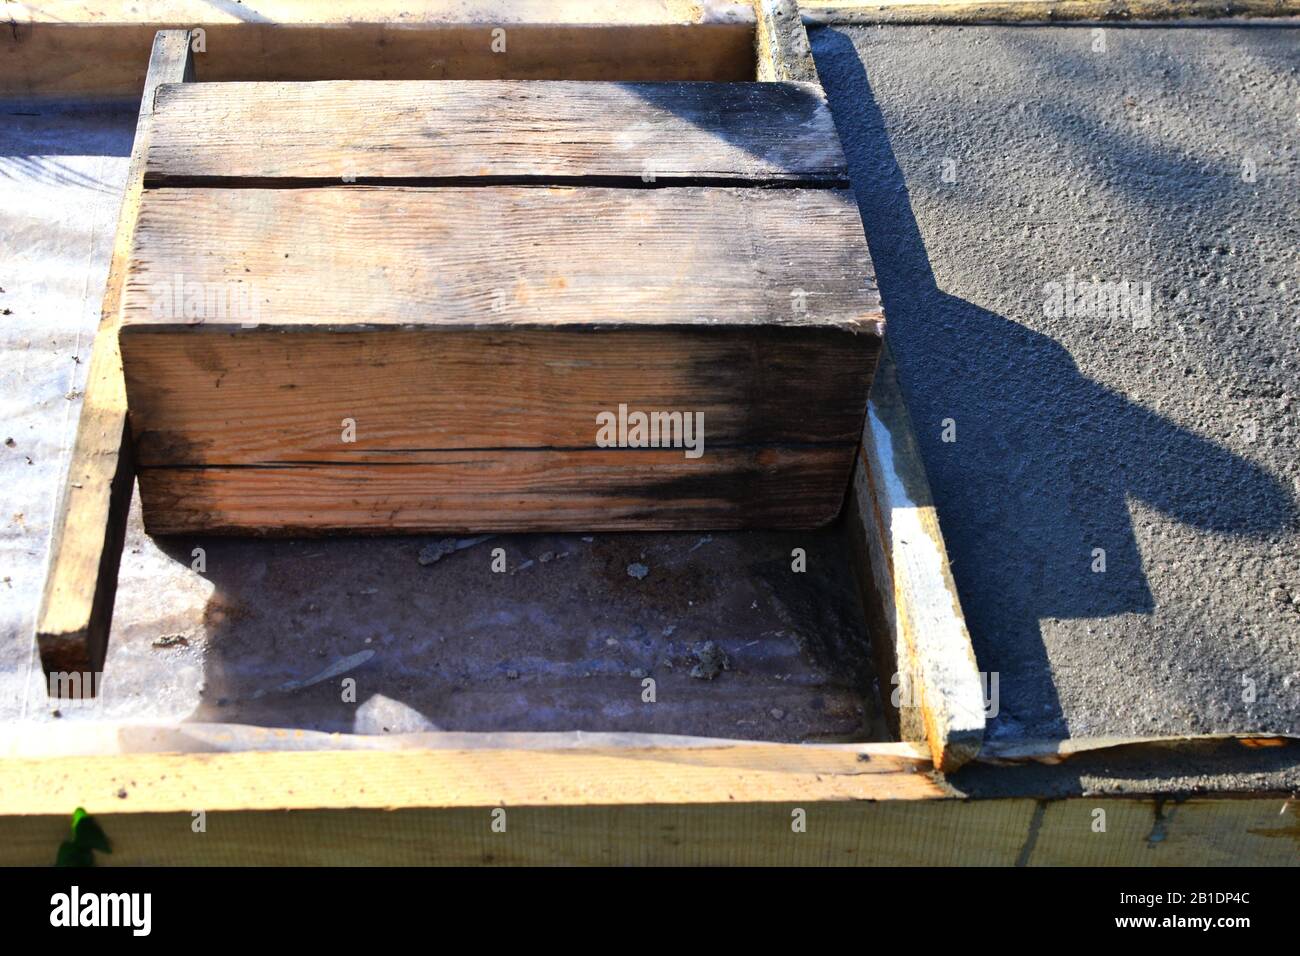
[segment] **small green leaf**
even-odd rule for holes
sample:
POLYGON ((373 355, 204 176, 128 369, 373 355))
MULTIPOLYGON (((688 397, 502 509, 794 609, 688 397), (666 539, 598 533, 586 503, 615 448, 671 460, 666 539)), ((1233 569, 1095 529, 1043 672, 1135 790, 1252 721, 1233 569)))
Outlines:
POLYGON ((111 853, 111 847, 106 835, 96 821, 81 808, 77 808, 73 815, 72 827, 74 844, 89 851, 96 850, 106 853, 111 853))
POLYGON ((59 848, 55 866, 60 867, 86 867, 95 865, 94 850, 111 853, 111 848, 106 835, 98 824, 82 807, 77 807, 72 816, 70 828, 71 832, 71 839, 63 842, 59 848))

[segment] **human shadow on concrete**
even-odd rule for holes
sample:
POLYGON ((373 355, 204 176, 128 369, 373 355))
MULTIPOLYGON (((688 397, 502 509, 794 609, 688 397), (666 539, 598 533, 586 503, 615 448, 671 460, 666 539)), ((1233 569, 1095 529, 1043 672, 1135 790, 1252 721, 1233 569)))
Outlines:
POLYGON ((1000 674, 1000 712, 991 732, 1068 736, 1039 623, 1046 618, 1096 618, 1125 613, 1150 613, 1154 607, 1129 514, 1131 496, 1190 526, 1217 534, 1259 536, 1280 530, 1294 520, 1294 505, 1285 487, 1268 472, 1082 375, 1065 349, 1052 339, 940 289, 911 205, 909 191, 859 54, 848 36, 825 29, 814 38, 814 50, 846 156, 885 309, 891 343, 927 469, 980 669, 1000 674), (945 421, 951 419, 957 441, 943 441, 945 421), (1105 573, 1094 571, 1098 549, 1104 550, 1105 573))

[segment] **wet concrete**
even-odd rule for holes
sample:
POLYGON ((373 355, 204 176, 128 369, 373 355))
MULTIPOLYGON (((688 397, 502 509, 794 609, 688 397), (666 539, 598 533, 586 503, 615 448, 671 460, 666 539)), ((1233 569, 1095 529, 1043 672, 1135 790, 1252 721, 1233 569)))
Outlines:
POLYGON ((915 422, 980 668, 1000 675, 1000 711, 989 727, 991 739, 1259 731, 1300 733, 1300 302, 1297 298, 1300 198, 1295 105, 1300 95, 1300 30, 1290 26, 1206 28, 828 28, 812 31, 813 49, 851 167, 908 404, 915 422), (1151 315, 1049 315, 1050 283, 1065 284, 1076 281, 1151 283, 1151 315), (949 419, 957 441, 942 440, 949 419))

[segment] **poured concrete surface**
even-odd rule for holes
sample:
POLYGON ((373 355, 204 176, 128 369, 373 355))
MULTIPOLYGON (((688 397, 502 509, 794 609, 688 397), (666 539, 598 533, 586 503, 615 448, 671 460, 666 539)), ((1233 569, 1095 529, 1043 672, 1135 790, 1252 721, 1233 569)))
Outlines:
POLYGON ((815 56, 849 160, 896 354, 981 671, 999 673, 1000 711, 990 724, 990 739, 1255 731, 1300 733, 1300 280, 1300 171, 1296 151, 1296 104, 1300 99, 1300 28, 1274 26, 1196 28, 828 28, 811 32, 815 56), (1067 282, 1074 279, 1152 283, 1151 327, 1113 318, 1048 317, 1046 284, 1067 282), (1097 548, 1105 550, 1105 573, 1092 572, 1097 548), (949 418, 957 441, 942 441, 949 418))

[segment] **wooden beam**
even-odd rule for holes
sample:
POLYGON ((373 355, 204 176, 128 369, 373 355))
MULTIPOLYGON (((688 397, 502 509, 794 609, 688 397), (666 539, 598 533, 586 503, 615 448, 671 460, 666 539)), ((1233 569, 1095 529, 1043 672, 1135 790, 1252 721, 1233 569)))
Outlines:
POLYGON ((793 83, 599 83, 564 81, 340 81, 336 82, 187 84, 164 86, 158 94, 146 175, 147 185, 227 182, 238 185, 288 179, 339 184, 343 175, 358 183, 386 179, 456 180, 471 184, 526 179, 550 184, 580 178, 641 184, 649 177, 658 184, 683 179, 729 183, 846 183, 844 156, 820 85, 793 83))
MULTIPOLYGON (((248 532, 728 529, 742 527, 812 528, 828 524, 840 513, 883 328, 878 299, 861 273, 867 249, 851 193, 829 188, 443 186, 352 186, 337 182, 330 187, 146 189, 124 304, 121 342, 146 528, 155 535, 207 530, 248 532), (599 439, 598 423, 612 410, 670 410, 679 418, 674 438, 655 432, 654 448, 599 439), (191 305, 188 289, 226 291, 233 301, 237 285, 250 290, 242 307, 191 305), (683 452, 683 414, 697 440, 683 452), (348 420, 356 431, 339 441, 348 420)), ((491 138, 449 125, 441 135, 452 143, 491 138)), ((447 162, 474 156, 472 143, 447 162)))
POLYGON ((975 800, 959 797, 931 778, 924 765, 889 744, 850 749, 762 744, 567 750, 438 750, 140 754, 0 759, 0 865, 49 865, 76 806, 85 807, 106 831, 114 852, 96 859, 104 865, 569 864, 928 865, 1294 865, 1300 830, 1296 803, 1281 793, 1197 795, 1177 801, 1150 795, 975 800), (194 811, 205 811, 205 832, 193 832, 194 811), (1105 832, 1094 829, 1098 808, 1105 811, 1105 832), (505 833, 492 826, 503 808, 505 833))
POLYGON ((1300 0, 922 0, 800 0, 799 6, 806 25, 935 24, 1007 24, 1093 21, 1103 23, 1134 21, 1206 20, 1236 17, 1247 18, 1285 17, 1300 14, 1300 0))
POLYGON ((753 76, 753 15, 748 3, 725 0, 485 0, 468 5, 456 0, 248 0, 238 3, 213 3, 207 0, 46 0, 2 5, 7 27, 0 32, 0 96, 125 97, 139 95, 152 36, 160 28, 203 31, 197 66, 205 80, 454 79, 746 80, 753 76))
POLYGON ((118 338, 121 300, 141 197, 144 162, 150 136, 154 94, 160 84, 193 78, 189 32, 165 30, 155 37, 131 156, 97 334, 94 341, 79 421, 61 500, 53 525, 49 568, 37 620, 36 637, 46 678, 59 674, 87 674, 75 685, 59 682, 59 687, 97 688, 98 681, 91 676, 102 670, 134 477, 127 431, 126 400, 118 338))

